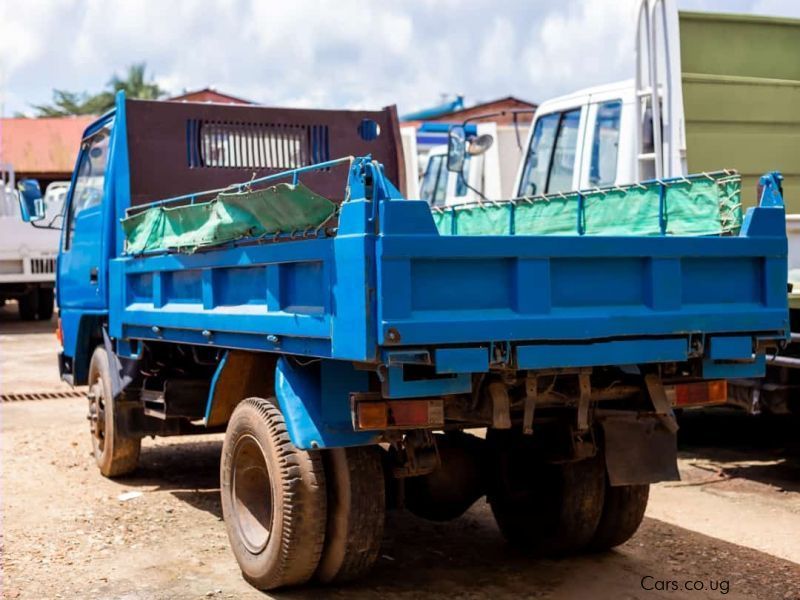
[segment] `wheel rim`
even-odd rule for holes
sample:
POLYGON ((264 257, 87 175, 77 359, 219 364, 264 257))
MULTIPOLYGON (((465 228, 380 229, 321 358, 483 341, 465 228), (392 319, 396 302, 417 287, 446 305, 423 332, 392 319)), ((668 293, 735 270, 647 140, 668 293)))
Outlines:
POLYGON ((253 436, 246 434, 237 441, 233 458, 232 505, 234 521, 244 544, 250 552, 255 554, 261 552, 268 543, 272 527, 272 513, 273 503, 268 469, 262 447, 253 436))
POLYGON ((90 426, 94 444, 98 452, 102 453, 105 445, 105 409, 103 380, 99 375, 96 380, 91 386, 89 392, 89 416, 90 426))

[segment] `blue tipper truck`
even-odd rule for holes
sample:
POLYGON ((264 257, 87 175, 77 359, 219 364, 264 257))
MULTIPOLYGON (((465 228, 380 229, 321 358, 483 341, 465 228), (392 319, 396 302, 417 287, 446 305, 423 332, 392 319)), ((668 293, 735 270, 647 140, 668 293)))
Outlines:
MULTIPOLYGON (((725 396, 725 379, 763 374, 765 354, 784 343, 787 335, 785 216, 780 193, 769 183, 735 235, 604 235, 440 234, 427 203, 405 199, 390 181, 398 181, 403 161, 394 109, 372 112, 303 110, 131 100, 119 95, 114 110, 86 129, 67 201, 58 264, 62 378, 75 385, 87 385, 94 456, 102 474, 111 478, 135 471, 143 437, 225 431, 220 470, 221 503, 232 549, 245 578, 259 589, 352 579, 366 573, 379 555, 386 507, 404 506, 421 518, 453 520, 486 495, 501 532, 509 541, 539 553, 559 555, 619 545, 632 536, 643 518, 650 483, 677 478, 675 397, 710 403, 725 396), (305 227, 280 225, 297 206, 322 210, 324 217, 305 227)), ((44 216, 35 181, 21 183, 22 218, 36 221, 44 216)))

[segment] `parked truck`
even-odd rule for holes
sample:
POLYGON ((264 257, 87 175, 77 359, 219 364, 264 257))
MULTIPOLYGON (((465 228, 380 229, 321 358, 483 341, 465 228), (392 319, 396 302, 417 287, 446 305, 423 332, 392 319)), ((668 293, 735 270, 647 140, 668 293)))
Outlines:
POLYGON ((419 185, 419 198, 428 202, 431 206, 440 207, 511 198, 515 192, 515 179, 522 156, 528 127, 522 124, 500 125, 482 118, 478 123, 465 123, 465 134, 471 141, 471 151, 468 155, 462 172, 449 171, 447 167, 447 144, 435 146, 428 152, 423 173, 419 185))
MULTIPOLYGON (((456 518, 485 495, 503 535, 512 543, 547 556, 609 548, 629 540, 643 519, 650 483, 677 478, 674 403, 711 403, 725 392, 724 378, 763 373, 765 356, 784 341, 788 330, 785 287, 786 239, 783 201, 772 183, 737 228, 711 235, 676 234, 640 235, 619 225, 616 234, 589 235, 596 209, 582 196, 496 204, 498 219, 517 217, 516 228, 501 234, 456 232, 426 202, 405 198, 392 182, 402 179, 403 162, 396 113, 305 110, 132 100, 118 94, 115 109, 86 129, 69 192, 58 262, 60 373, 71 384, 88 386, 88 414, 94 455, 101 474, 115 478, 135 471, 144 437, 225 431, 220 470, 222 510, 231 546, 245 579, 260 589, 353 579, 367 572, 378 557, 386 507, 403 505, 419 516, 442 521, 456 518), (557 221, 560 234, 545 233, 557 221)), ((692 207, 694 184, 709 186, 704 176, 650 184, 646 200, 637 189, 607 191, 609 202, 655 202, 656 213, 645 215, 646 226, 660 227, 661 193, 673 210, 692 207)), ((20 199, 27 221, 44 217, 34 185, 27 185, 20 199)), ((729 179, 712 177, 714 187, 731 185, 729 179)))
MULTIPOLYGON (((53 314, 54 304, 55 267, 59 234, 58 230, 45 227, 36 228, 21 226, 14 169, 12 165, 0 165, 0 306, 8 300, 17 300, 20 319, 26 320, 50 320, 53 314)), ((58 185, 50 184, 44 196, 44 201, 47 205, 49 216, 58 215, 63 204, 64 191, 60 181, 58 185)))

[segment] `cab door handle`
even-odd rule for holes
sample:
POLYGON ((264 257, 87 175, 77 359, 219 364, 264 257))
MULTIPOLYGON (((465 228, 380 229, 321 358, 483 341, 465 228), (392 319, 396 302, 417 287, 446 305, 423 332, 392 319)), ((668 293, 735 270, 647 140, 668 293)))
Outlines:
POLYGON ((98 285, 99 273, 98 267, 92 267, 90 270, 89 276, 89 280, 90 284, 94 285, 98 285))

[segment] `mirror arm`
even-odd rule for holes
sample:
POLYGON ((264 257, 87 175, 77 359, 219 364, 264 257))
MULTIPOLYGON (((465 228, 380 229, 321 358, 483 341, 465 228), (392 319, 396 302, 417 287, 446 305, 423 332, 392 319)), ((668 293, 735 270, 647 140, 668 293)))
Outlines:
POLYGON ((60 225, 56 226, 54 224, 59 217, 63 217, 62 213, 58 213, 52 218, 51 218, 49 222, 45 224, 38 224, 38 221, 34 221, 28 222, 31 226, 38 229, 55 230, 59 231, 63 228, 60 225))
POLYGON ((462 170, 458 172, 459 179, 468 189, 472 191, 484 201, 489 202, 490 200, 480 191, 469 184, 465 177, 463 171, 463 167, 462 170))

